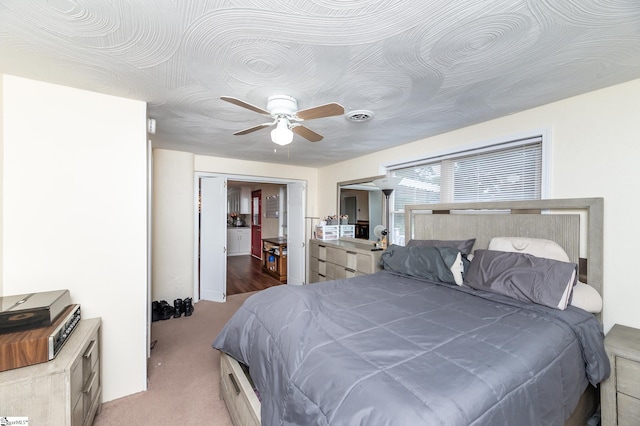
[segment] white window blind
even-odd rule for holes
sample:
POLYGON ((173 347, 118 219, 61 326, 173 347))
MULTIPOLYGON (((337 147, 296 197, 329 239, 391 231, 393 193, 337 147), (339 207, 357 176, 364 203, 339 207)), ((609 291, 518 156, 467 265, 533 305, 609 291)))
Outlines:
POLYGON ((541 199, 542 177, 542 136, 535 137, 498 144, 477 149, 453 153, 441 156, 388 167, 391 175, 404 178, 392 194, 391 223, 395 238, 391 240, 402 245, 404 241, 404 206, 408 204, 420 204, 487 201, 526 200, 541 199))

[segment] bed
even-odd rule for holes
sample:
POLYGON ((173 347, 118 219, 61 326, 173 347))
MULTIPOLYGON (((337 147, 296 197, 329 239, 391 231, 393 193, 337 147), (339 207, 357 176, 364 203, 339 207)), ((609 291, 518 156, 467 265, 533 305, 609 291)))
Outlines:
MULTIPOLYGON (((384 270, 375 274, 305 286, 277 286, 249 298, 214 340, 213 346, 222 352, 223 381, 230 375, 235 394, 250 400, 249 409, 260 409, 262 424, 490 425, 497 424, 584 425, 598 406, 597 384, 610 373, 598 315, 570 305, 565 309, 518 299, 504 293, 471 287, 421 273, 425 266, 425 252, 442 262, 456 252, 446 245, 441 248, 394 248, 388 254, 384 270), (242 392, 246 378, 239 365, 246 365, 260 402, 252 391, 242 392), (407 262, 420 271, 416 274, 402 269, 407 262)), ((551 240, 558 244, 571 263, 584 265, 578 273, 598 293, 602 293, 602 198, 419 206, 406 207, 406 234, 414 241, 468 241, 472 238, 475 257, 466 266, 468 285, 479 275, 479 260, 497 255, 498 268, 514 258, 531 260, 531 255, 485 250, 496 236, 551 240), (587 254, 588 268, 580 260, 581 251, 587 254)), ((561 271, 565 275, 567 263, 533 257, 536 271, 561 271)))

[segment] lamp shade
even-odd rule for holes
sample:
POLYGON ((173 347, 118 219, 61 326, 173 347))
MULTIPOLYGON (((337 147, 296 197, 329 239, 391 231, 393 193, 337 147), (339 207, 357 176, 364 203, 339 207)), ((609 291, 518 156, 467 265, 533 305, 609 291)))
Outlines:
POLYGON ((277 144, 282 146, 287 145, 291 143, 293 139, 293 132, 289 128, 287 120, 283 118, 279 118, 277 124, 276 128, 271 131, 271 138, 273 142, 277 144))
POLYGON ((387 191, 390 193, 399 185, 403 178, 401 177, 384 177, 386 178, 377 179, 372 182, 384 192, 387 191))

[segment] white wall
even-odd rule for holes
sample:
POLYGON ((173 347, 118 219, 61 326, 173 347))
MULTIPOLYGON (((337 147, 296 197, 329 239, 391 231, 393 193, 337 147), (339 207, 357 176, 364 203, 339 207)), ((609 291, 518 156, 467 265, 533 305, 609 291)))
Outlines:
POLYGON ((194 262, 194 173, 193 169, 194 155, 190 153, 157 149, 153 149, 154 164, 153 193, 153 223, 152 300, 166 300, 172 305, 175 298, 193 297, 194 262))
POLYGON ((82 318, 102 317, 102 368, 103 402, 144 390, 146 386, 147 238, 146 192, 147 182, 146 103, 8 76, 3 76, 4 126, 3 175, 3 295, 17 294, 69 288, 73 303, 80 303, 82 318))
MULTIPOLYGON (((4 102, 0 101, 0 242, 4 240, 4 236, 2 223, 4 214, 3 209, 4 199, 3 201, 4 173, 4 163, 3 159, 4 155, 3 143, 4 139, 4 107, 3 109, 4 102)), ((3 244, 0 244, 0 278, 3 275, 3 244)), ((2 76, 0 73, 0 100, 4 100, 3 88, 4 86, 2 76)), ((3 295, 3 280, 0 279, 0 295, 3 295)))
POLYGON ((636 308, 640 296, 640 288, 633 276, 633 260, 628 257, 637 251, 636 244, 640 239, 640 227, 637 220, 637 213, 640 209, 640 198, 635 195, 640 178, 640 79, 630 82, 561 101, 495 120, 483 123, 326 167, 319 170, 318 204, 321 210, 336 209, 336 182, 380 174, 380 164, 397 161, 474 143, 503 137, 541 128, 550 128, 552 137, 551 198, 604 197, 605 209, 604 240, 604 324, 606 332, 616 323, 640 328, 640 311, 636 308))

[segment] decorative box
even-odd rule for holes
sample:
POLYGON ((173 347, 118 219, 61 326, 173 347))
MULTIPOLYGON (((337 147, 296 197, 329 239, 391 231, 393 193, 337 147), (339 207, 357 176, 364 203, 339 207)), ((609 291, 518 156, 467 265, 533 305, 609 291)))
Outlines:
POLYGON ((342 237, 355 238, 355 225, 340 225, 339 228, 339 236, 342 237))
POLYGON ((339 231, 340 225, 326 225, 324 226, 316 226, 316 238, 320 240, 335 240, 339 239, 339 231))

